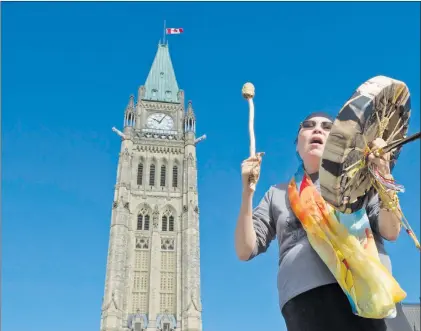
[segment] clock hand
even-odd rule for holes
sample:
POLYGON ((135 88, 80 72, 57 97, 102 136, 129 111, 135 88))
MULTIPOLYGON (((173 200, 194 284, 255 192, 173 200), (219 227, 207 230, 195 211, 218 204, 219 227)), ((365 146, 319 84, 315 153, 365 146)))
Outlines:
POLYGON ((158 123, 160 124, 163 120, 164 118, 165 120, 166 116, 165 114, 158 123))

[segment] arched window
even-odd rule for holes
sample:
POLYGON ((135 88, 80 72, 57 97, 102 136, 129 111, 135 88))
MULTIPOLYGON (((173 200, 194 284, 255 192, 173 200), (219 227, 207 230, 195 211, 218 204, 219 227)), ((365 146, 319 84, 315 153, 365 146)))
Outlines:
POLYGON ((149 231, 150 225, 150 218, 148 210, 146 208, 142 208, 138 215, 137 220, 137 230, 140 230, 149 231))
POLYGON ((152 186, 156 185, 155 184, 155 166, 156 165, 152 164, 151 163, 150 168, 149 185, 152 186))
POLYGON ((166 182, 166 166, 164 165, 161 166, 160 181, 160 186, 163 187, 165 186, 166 182))
POLYGON ((139 163, 137 171, 137 185, 142 185, 143 181, 143 164, 141 163, 139 163))
POLYGON ((162 225, 161 230, 167 232, 165 231, 170 231, 170 232, 174 231, 174 216, 170 209, 167 209, 162 217, 162 225))
POLYGON ((135 117, 133 112, 131 111, 130 111, 126 113, 126 125, 129 126, 134 126, 135 124, 135 117))
POLYGON ((178 186, 178 168, 177 166, 173 166, 173 171, 172 182, 172 186, 173 188, 177 188, 178 186))

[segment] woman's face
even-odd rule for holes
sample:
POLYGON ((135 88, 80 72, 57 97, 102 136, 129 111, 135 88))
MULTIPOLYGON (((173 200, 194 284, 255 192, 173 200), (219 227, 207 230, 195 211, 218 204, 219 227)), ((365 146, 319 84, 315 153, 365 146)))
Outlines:
POLYGON ((330 120, 324 117, 312 117, 302 123, 301 128, 298 135, 297 142, 297 151, 299 154, 305 165, 309 162, 320 162, 325 146, 326 141, 331 129, 332 123, 330 120))

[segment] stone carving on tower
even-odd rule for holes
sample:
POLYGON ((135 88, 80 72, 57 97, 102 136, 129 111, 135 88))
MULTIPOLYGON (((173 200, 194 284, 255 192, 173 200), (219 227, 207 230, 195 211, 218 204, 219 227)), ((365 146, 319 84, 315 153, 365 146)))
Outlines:
POLYGON ((138 90, 137 100, 131 95, 125 109, 122 132, 113 127, 114 132, 121 138, 121 145, 114 196, 111 212, 111 223, 100 331, 202 331, 200 276, 200 253, 196 147, 206 136, 196 137, 196 119, 192 103, 188 101, 186 112, 184 106, 184 92, 178 87, 167 44, 160 44, 146 81, 138 90))

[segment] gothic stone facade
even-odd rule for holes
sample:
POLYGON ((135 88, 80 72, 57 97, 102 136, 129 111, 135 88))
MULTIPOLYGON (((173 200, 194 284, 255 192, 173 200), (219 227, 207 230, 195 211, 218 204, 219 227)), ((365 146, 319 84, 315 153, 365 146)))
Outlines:
POLYGON ((125 111, 123 132, 115 130, 122 140, 120 151, 112 212, 104 294, 100 331, 174 331, 202 331, 200 285, 199 219, 197 180, 195 117, 191 102, 184 109, 184 92, 178 88, 168 51, 168 45, 160 45, 145 85, 139 88, 137 103, 132 96, 125 111))

